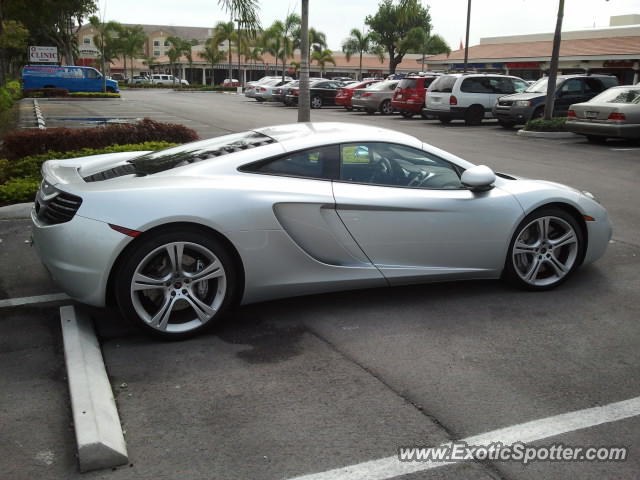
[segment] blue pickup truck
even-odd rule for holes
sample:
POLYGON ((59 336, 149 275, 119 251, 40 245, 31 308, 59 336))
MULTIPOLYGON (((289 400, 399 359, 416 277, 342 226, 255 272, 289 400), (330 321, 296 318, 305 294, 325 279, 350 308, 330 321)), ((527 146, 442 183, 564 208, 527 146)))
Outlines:
MULTIPOLYGON (((92 67, 74 66, 40 65, 28 65, 23 68, 22 75, 23 89, 56 88, 61 88, 66 89, 71 92, 101 92, 103 85, 103 78, 101 73, 92 67)), ((115 93, 119 92, 118 84, 115 80, 106 79, 106 91, 115 93)))

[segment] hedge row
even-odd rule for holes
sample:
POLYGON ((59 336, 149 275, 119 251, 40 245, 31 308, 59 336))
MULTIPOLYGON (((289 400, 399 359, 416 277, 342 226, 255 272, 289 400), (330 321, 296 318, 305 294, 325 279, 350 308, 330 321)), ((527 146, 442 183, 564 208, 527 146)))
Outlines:
MULTIPOLYGON (((184 87, 178 90, 185 92, 183 91, 228 91, 237 92, 237 87, 210 86, 203 86, 201 87, 184 87)), ((173 89, 176 90, 178 89, 173 89)))
POLYGON ((48 152, 44 154, 30 156, 12 161, 5 159, 0 159, 0 206, 10 204, 33 201, 41 180, 40 171, 43 162, 50 159, 59 159, 80 157, 101 154, 134 151, 154 151, 175 146, 175 143, 161 142, 147 142, 139 144, 113 145, 105 148, 97 149, 87 148, 75 151, 65 152, 48 152))
POLYGON ((107 92, 106 93, 100 92, 72 92, 74 93, 69 93, 69 97, 88 98, 119 98, 121 97, 119 93, 115 93, 107 92))
POLYGON ((34 98, 67 97, 69 94, 69 90, 62 88, 35 88, 31 89, 24 89, 22 92, 22 96, 25 98, 34 98))
POLYGON ((0 87, 0 112, 10 109, 13 105, 15 101, 21 97, 21 87, 19 82, 15 81, 10 81, 12 82, 7 82, 4 86, 0 87))
POLYGON ((562 132, 566 131, 565 125, 567 118, 565 117, 555 117, 549 120, 541 118, 528 121, 523 130, 531 131, 552 132, 562 132))
POLYGON ((152 141, 159 141, 177 143, 185 143, 199 139, 196 131, 179 124, 160 123, 146 118, 140 122, 132 124, 115 124, 97 128, 84 128, 80 129, 56 128, 41 130, 18 130, 8 133, 5 137, 2 149, 1 156, 10 159, 16 159, 32 155, 43 154, 50 151, 61 152, 75 151, 85 148, 99 148, 113 145, 134 144, 152 141))

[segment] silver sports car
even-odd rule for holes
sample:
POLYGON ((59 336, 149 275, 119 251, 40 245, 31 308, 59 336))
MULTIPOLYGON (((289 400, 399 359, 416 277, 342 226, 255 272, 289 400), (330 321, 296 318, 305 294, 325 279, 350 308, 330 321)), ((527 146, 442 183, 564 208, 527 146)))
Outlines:
POLYGON ((152 333, 171 338, 189 336, 213 324, 230 306, 283 297, 347 289, 448 280, 505 278, 526 289, 542 290, 554 287, 568 278, 580 264, 590 263, 603 255, 612 233, 606 210, 588 193, 547 181, 528 180, 495 173, 487 166, 477 166, 408 135, 382 128, 342 123, 305 123, 262 128, 191 143, 157 152, 118 153, 46 162, 43 167, 43 181, 32 212, 34 242, 41 259, 63 290, 78 301, 97 306, 116 303, 123 314, 152 333))

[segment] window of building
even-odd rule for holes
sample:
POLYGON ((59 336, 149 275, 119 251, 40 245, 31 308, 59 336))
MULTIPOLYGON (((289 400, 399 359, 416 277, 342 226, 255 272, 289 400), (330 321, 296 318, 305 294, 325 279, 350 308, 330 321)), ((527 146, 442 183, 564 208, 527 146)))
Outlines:
POLYGON ((159 57, 161 54, 159 50, 154 50, 153 54, 155 57, 159 57))
POLYGON ((154 40, 153 42, 153 46, 155 47, 159 47, 160 45, 160 41, 158 40, 154 40))
POLYGON ((85 36, 83 39, 83 43, 86 44, 91 44, 91 37, 89 36, 85 36))

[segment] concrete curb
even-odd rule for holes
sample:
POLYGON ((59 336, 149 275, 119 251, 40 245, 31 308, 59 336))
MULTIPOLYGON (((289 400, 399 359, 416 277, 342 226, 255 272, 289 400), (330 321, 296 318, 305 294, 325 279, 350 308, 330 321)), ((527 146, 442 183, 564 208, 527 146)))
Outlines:
POLYGON ((522 129, 517 131, 517 135, 519 136, 535 138, 559 139, 574 138, 580 136, 571 132, 551 132, 531 131, 527 131, 522 129))
POLYGON ((63 335, 65 356, 80 468, 82 472, 118 466, 128 463, 126 446, 115 402, 104 364, 100 348, 94 331, 93 324, 89 317, 79 312, 72 306, 62 306, 60 310, 61 326, 63 335))
POLYGON ((30 213, 33 206, 33 201, 28 203, 24 203, 5 206, 0 208, 0 220, 21 219, 25 219, 30 218, 30 213))
POLYGON ((46 127, 44 117, 41 111, 38 100, 34 98, 33 100, 35 117, 36 117, 36 122, 39 129, 46 129, 46 127))

